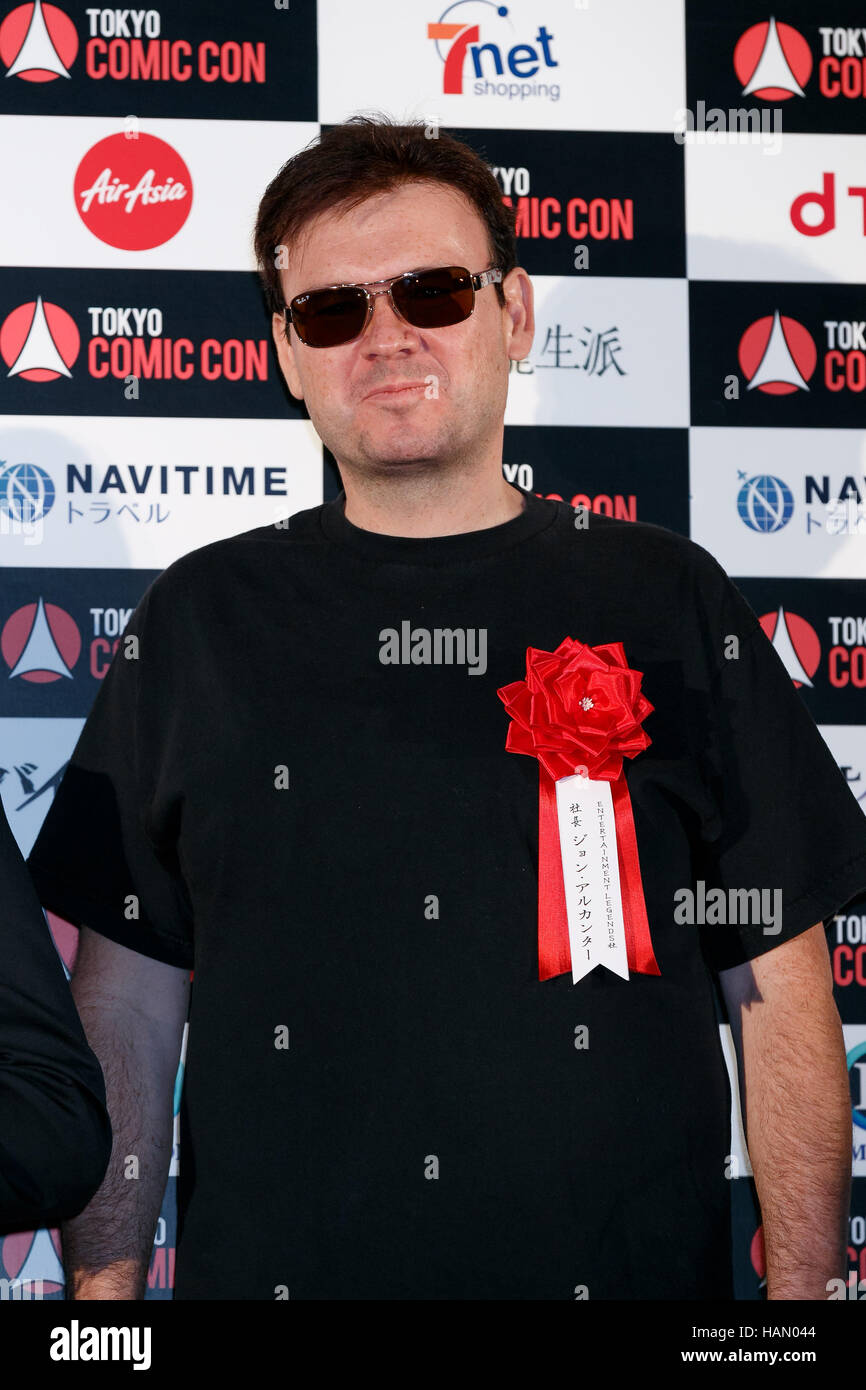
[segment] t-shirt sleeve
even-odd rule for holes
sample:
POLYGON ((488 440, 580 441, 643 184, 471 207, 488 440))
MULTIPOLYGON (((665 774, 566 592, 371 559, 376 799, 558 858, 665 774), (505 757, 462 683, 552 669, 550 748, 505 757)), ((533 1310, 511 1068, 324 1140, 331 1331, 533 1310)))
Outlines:
POLYGON ((727 969, 763 954, 821 921, 825 922, 866 889, 866 818, 784 665, 743 595, 707 552, 702 552, 712 565, 708 579, 711 596, 705 630, 717 658, 710 683, 705 771, 714 812, 703 825, 698 871, 707 888, 721 888, 730 904, 732 890, 762 890, 761 897, 740 895, 736 912, 727 911, 727 924, 699 926, 705 957, 714 970, 727 969))
POLYGON ((156 617, 154 597, 159 578, 146 591, 127 624, 27 862, 41 904, 77 926, 83 924, 122 945, 165 963, 187 968, 193 967, 192 911, 176 848, 182 801, 179 791, 172 793, 172 755, 166 744, 172 705, 171 637, 164 607, 156 617))

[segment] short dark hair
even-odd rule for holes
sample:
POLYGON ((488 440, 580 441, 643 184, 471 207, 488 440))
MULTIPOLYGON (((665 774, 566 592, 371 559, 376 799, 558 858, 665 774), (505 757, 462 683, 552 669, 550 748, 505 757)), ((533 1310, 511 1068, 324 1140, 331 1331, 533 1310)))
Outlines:
MULTIPOLYGON (((440 129, 429 135, 430 125, 420 121, 400 124, 381 112, 373 115, 354 115, 345 122, 322 131, 318 139, 289 159, 270 182, 260 202, 253 236, 255 256, 269 312, 283 313, 284 295, 276 262, 277 246, 289 244, 308 220, 332 208, 348 211, 372 196, 406 183, 432 181, 453 186, 470 201, 487 227, 491 264, 501 267, 503 277, 517 265, 514 209, 504 203, 498 183, 482 157, 462 141, 440 129)), ((501 284, 494 285, 500 305, 506 303, 501 284)), ((485 267, 466 267, 474 271, 485 267)))

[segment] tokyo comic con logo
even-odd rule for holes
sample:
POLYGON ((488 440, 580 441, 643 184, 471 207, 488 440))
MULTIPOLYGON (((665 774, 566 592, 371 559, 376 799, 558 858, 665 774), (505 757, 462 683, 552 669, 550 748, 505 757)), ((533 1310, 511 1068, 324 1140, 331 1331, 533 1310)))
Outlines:
POLYGON ((754 1271, 758 1277, 761 1287, 766 1281, 766 1258, 762 1225, 758 1225, 750 1243, 749 1256, 754 1271))
POLYGON ((553 36, 543 24, 539 26, 532 42, 514 42, 516 35, 508 6, 494 3, 490 0, 457 0, 444 10, 438 21, 427 23, 427 37, 434 41, 437 53, 443 64, 443 93, 447 95, 465 95, 464 77, 474 78, 470 93, 476 95, 503 96, 510 100, 540 97, 557 101, 561 93, 558 84, 535 80, 539 74, 559 66, 551 51, 553 36), (470 69, 466 73, 467 56, 470 69))
POLYGON ((820 665, 821 647, 817 633, 810 623, 798 615, 781 607, 775 612, 760 615, 759 622, 783 663, 796 688, 802 686, 813 687, 812 678, 820 665))
POLYGON ((61 1249, 59 1233, 56 1229, 43 1229, 38 1231, 10 1234, 0 1240, 0 1273, 11 1286, 5 1295, 12 1299, 35 1299, 58 1293, 64 1288, 65 1278, 61 1261, 61 1249))
POLYGON ((742 96, 754 96, 769 102, 785 101, 794 96, 805 97, 804 88, 811 74, 813 62, 811 50, 807 42, 799 32, 791 26, 772 19, 753 25, 742 34, 734 49, 733 63, 736 74, 742 86, 742 96))
POLYGON ((76 209, 88 229, 104 243, 123 250, 145 250, 162 245, 178 233, 186 221, 192 205, 192 179, 186 163, 170 144, 154 136, 139 132, 133 141, 118 133, 99 141, 83 157, 75 173, 74 190, 76 209))
POLYGON ((82 638, 78 626, 69 613, 55 604, 47 603, 40 597, 38 602, 24 605, 13 612, 0 631, 0 652, 8 668, 8 679, 19 678, 30 684, 48 684, 64 679, 73 680, 72 669, 78 661, 82 648, 82 638))
POLYGON ((76 58, 79 44, 75 26, 65 13, 53 4, 34 3, 21 5, 11 11, 0 24, 0 60, 7 69, 6 76, 19 78, 30 83, 52 82, 58 78, 69 78, 69 71, 76 58))
POLYGON ((738 345, 738 362, 751 390, 756 389, 768 395, 784 395, 809 390, 807 383, 814 372, 817 362, 817 348, 808 330, 795 319, 781 315, 777 309, 772 316, 765 316, 753 322, 744 332, 738 345))
POLYGON ((36 300, 23 303, 10 312, 0 326, 0 356, 8 369, 6 376, 36 382, 54 381, 61 376, 72 378, 71 367, 80 351, 80 336, 76 323, 68 312, 55 303, 43 300, 40 294, 36 300))

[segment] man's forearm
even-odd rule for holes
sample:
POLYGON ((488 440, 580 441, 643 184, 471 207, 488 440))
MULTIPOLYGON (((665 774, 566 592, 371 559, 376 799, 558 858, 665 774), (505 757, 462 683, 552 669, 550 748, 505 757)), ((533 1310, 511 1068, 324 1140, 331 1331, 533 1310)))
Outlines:
POLYGON ((113 1148, 104 1181, 91 1202, 78 1217, 61 1226, 68 1297, 75 1299, 143 1299, 154 1234, 164 1193, 172 1146, 172 1084, 174 1076, 164 1055, 165 1042, 151 1029, 144 1030, 137 1024, 132 1038, 127 1015, 114 1014, 102 1004, 89 1007, 85 1000, 76 1000, 89 1042, 101 1064, 105 1078, 107 1106, 113 1129, 113 1148))
POLYGON ((851 1130, 850 1101, 841 1023, 831 995, 817 991, 807 1010, 791 999, 772 995, 743 1009, 743 1062, 745 1075, 747 1140, 762 1214, 769 1299, 827 1299, 827 1281, 845 1276, 851 1177, 851 1130))

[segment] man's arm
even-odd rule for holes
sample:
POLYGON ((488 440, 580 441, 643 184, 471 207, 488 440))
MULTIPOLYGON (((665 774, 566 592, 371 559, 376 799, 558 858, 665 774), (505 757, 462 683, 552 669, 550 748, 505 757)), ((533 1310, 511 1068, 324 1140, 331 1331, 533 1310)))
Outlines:
POLYGON ((737 1049, 742 1106, 748 1146, 762 1215, 769 1299, 827 1299, 827 1280, 845 1277, 847 1236, 851 1183, 851 1125, 850 1102, 842 1027, 832 990, 832 972, 823 924, 819 924, 745 964, 718 972, 737 1049))
POLYGON ((87 1045, 62 966, 21 855, 0 802, 0 1234, 52 1226, 81 1212, 102 1181, 110 1154, 111 1138, 103 1080, 96 1057, 87 1045))
POLYGON ((143 1299, 152 1243, 164 1193, 172 1147, 173 1091, 189 997, 189 971, 151 959, 82 927, 72 990, 89 1043, 101 1063, 105 1079, 107 1106, 113 1129, 113 1146, 105 1180, 84 1212, 61 1227, 68 1297, 79 1300, 100 1299, 143 1299))

